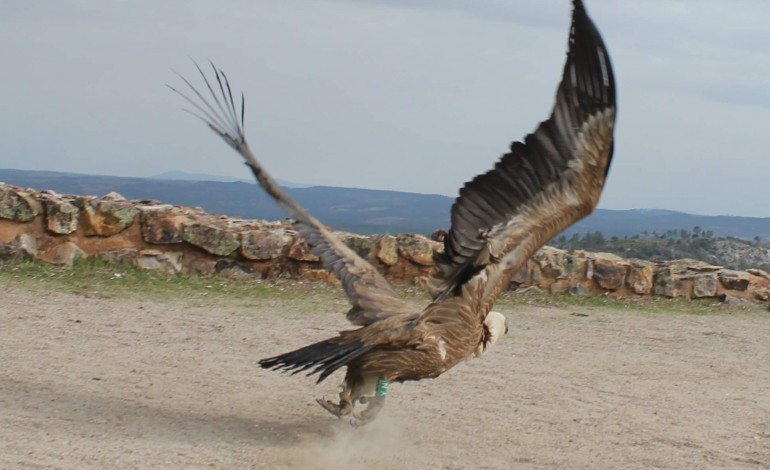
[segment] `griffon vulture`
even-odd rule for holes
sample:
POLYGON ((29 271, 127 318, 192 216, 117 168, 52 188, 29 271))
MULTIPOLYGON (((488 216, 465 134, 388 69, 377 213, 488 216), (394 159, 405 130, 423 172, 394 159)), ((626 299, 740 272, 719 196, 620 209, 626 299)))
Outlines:
POLYGON ((443 252, 435 255, 435 273, 432 284, 433 301, 421 311, 399 298, 385 279, 372 266, 334 236, 332 232, 286 194, 256 160, 243 132, 244 98, 237 110, 226 75, 212 65, 215 80, 209 81, 198 67, 212 100, 208 100, 183 78, 199 101, 182 96, 195 107, 193 112, 242 156, 266 192, 282 206, 321 263, 338 277, 352 306, 345 316, 359 328, 340 332, 337 336, 259 362, 263 368, 318 374, 318 383, 343 366, 347 368, 338 403, 319 399, 321 406, 338 417, 350 416, 354 425, 372 420, 383 406, 389 383, 437 377, 469 357, 482 355, 508 330, 504 316, 491 310, 499 294, 508 287, 511 278, 537 249, 568 226, 591 213, 596 206, 606 178, 613 151, 613 133, 616 111, 615 84, 610 59, 601 37, 580 0, 573 0, 573 12, 566 60, 551 116, 521 141, 514 142, 492 169, 464 184, 451 210, 451 227, 444 240, 443 252), (368 405, 362 411, 353 413, 356 403, 368 405))

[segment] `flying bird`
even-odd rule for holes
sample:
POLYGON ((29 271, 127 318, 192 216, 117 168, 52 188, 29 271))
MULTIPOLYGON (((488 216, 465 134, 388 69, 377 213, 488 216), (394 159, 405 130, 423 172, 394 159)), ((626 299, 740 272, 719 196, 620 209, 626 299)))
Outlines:
POLYGON ((318 383, 340 368, 347 368, 338 402, 319 398, 318 404, 339 418, 348 417, 354 425, 371 421, 383 407, 390 383, 437 377, 465 359, 484 355, 507 330, 505 316, 492 310, 499 294, 508 287, 512 277, 545 242, 596 208, 613 155, 613 135, 616 111, 615 83, 610 59, 601 37, 580 0, 574 0, 566 61, 550 117, 521 141, 515 141, 491 170, 470 180, 461 189, 451 209, 451 227, 443 238, 444 248, 434 258, 436 268, 430 287, 433 301, 421 310, 399 298, 382 274, 338 239, 330 230, 286 194, 258 162, 243 133, 245 102, 242 94, 237 108, 227 76, 212 64, 213 80, 197 67, 212 98, 207 100, 190 82, 180 76, 198 99, 192 99, 172 87, 194 107, 190 112, 200 118, 242 156, 263 188, 286 212, 315 255, 339 279, 351 306, 345 317, 358 328, 339 332, 337 336, 258 362, 264 368, 318 374, 318 383), (367 406, 358 412, 353 409, 359 403, 367 406))

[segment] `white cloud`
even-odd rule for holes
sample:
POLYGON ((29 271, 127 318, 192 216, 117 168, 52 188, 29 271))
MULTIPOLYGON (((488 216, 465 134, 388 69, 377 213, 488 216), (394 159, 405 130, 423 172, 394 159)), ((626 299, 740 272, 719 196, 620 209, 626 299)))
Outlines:
MULTIPOLYGON (((548 114, 563 61, 570 12, 569 2, 396 0, 272 0, 227 2, 226 7, 203 0, 156 2, 147 0, 124 2, 18 0, 0 3, 0 59, 8 72, 0 75, 0 87, 8 92, 0 103, 0 123, 7 137, 0 139, 0 166, 145 176, 175 169, 240 176, 246 173, 235 156, 201 125, 178 111, 183 104, 161 85, 176 80, 169 66, 191 76, 194 70, 185 58, 214 59, 247 96, 247 124, 250 140, 275 176, 301 182, 454 194, 461 183, 491 166, 511 140, 520 139, 548 114)), ((702 213, 770 216, 768 205, 748 202, 770 199, 764 126, 770 121, 770 101, 765 80, 770 74, 770 34, 763 21, 770 16, 770 3, 763 0, 597 0, 586 2, 610 49, 619 85, 619 117, 615 163, 602 206, 610 208, 659 207, 702 213)))

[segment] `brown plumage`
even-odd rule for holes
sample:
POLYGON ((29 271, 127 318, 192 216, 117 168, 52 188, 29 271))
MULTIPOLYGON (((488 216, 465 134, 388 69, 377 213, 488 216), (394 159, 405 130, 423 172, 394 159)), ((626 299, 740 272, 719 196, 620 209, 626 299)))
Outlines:
POLYGON ((402 381, 436 377, 466 358, 483 354, 506 330, 504 316, 490 311, 501 291, 507 287, 512 276, 538 248, 565 228, 595 210, 612 157, 615 114, 615 83, 609 57, 599 34, 579 0, 574 0, 567 59, 551 116, 521 142, 515 142, 491 170, 465 184, 451 210, 451 228, 444 238, 444 251, 435 257, 437 272, 431 284, 434 301, 421 311, 399 299, 385 279, 368 263, 336 238, 327 228, 283 192, 256 160, 243 134, 244 100, 237 111, 226 75, 212 66, 216 82, 210 82, 199 68, 213 101, 213 105, 185 80, 201 102, 184 97, 195 107, 194 114, 202 119, 244 158, 261 185, 285 210, 322 264, 339 278, 351 305, 347 317, 357 328, 300 349, 259 361, 264 368, 319 374, 319 382, 341 367, 348 367, 339 403, 319 399, 321 406, 340 417, 350 414, 357 402, 370 404, 361 414, 352 414, 359 423, 374 418, 384 402, 384 392, 375 388, 392 381, 402 381))

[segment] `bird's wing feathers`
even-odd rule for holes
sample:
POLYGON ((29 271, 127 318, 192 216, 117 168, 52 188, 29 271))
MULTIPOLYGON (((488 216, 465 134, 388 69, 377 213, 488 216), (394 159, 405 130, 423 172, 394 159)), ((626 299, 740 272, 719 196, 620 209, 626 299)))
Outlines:
POLYGON ((405 314, 416 315, 420 311, 398 298, 389 284, 372 266, 341 241, 319 221, 285 193, 257 161, 245 138, 243 124, 245 105, 241 95, 240 114, 236 108, 229 82, 223 72, 212 65, 216 83, 209 81, 202 70, 198 69, 213 99, 213 103, 205 98, 190 82, 180 76, 198 99, 194 100, 173 87, 169 87, 189 102, 195 110, 186 110, 201 119, 241 155, 267 193, 284 209, 289 217, 295 220, 295 227, 303 238, 307 241, 312 253, 319 257, 324 267, 329 270, 339 279, 352 306, 346 317, 354 324, 364 326, 394 315, 405 314))
MULTIPOLYGON (((515 142, 493 169, 465 184, 451 210, 451 228, 445 239, 444 253, 437 254, 435 260, 438 270, 433 286, 434 297, 441 298, 458 293, 464 284, 476 276, 496 276, 516 270, 545 242, 571 224, 592 212, 598 201, 612 157, 615 113, 615 83, 609 57, 599 34, 579 0, 575 0, 566 62, 551 116, 521 142, 515 142)), ((496 297, 500 286, 492 286, 487 296, 496 297)))
MULTIPOLYGON (((444 251, 436 256, 437 274, 432 285, 435 299, 444 299, 461 291, 472 278, 481 280, 474 289, 482 288, 478 300, 485 304, 493 302, 506 280, 541 246, 560 231, 591 212, 596 207, 612 157, 615 114, 615 83, 610 60, 600 35, 588 16, 580 0, 573 0, 574 6, 567 58, 551 116, 521 142, 515 142, 492 170, 473 179, 463 187, 451 210, 451 228, 445 239, 444 251)), ((397 297, 388 283, 374 268, 338 239, 321 223, 283 192, 256 160, 243 134, 244 105, 242 96, 240 114, 236 109, 229 84, 223 72, 214 68, 215 87, 200 72, 213 99, 213 106, 185 79, 199 101, 193 100, 172 88, 194 106, 192 113, 206 122, 210 128, 241 154, 261 185, 295 221, 296 227, 326 268, 339 278, 352 305, 347 317, 354 325, 368 325, 394 315, 407 314, 414 319, 420 312, 397 297)))

